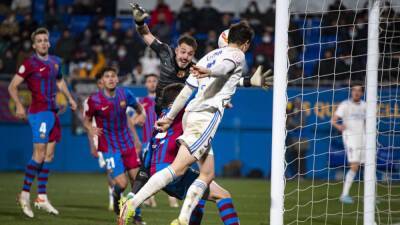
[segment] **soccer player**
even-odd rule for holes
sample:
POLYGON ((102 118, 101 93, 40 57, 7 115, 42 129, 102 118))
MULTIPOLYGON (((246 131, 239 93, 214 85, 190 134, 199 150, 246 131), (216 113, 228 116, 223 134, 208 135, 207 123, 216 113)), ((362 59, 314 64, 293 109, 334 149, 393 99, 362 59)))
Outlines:
POLYGON ((242 67, 245 59, 244 54, 248 49, 254 33, 247 23, 241 22, 231 26, 228 41, 228 46, 212 51, 202 58, 197 65, 191 67, 191 74, 186 81, 186 85, 175 100, 170 110, 166 116, 157 121, 156 125, 159 130, 166 131, 192 94, 197 88, 197 93, 194 99, 187 105, 183 119, 183 134, 178 139, 181 144, 176 157, 171 165, 153 175, 138 193, 124 204, 120 214, 120 223, 127 223, 129 217, 133 215, 136 208, 147 198, 184 174, 189 166, 198 161, 200 168, 200 175, 193 183, 188 190, 178 219, 174 220, 171 224, 188 224, 190 216, 192 212, 214 177, 214 160, 213 153, 210 152, 212 139, 215 133, 224 111, 225 105, 230 102, 232 96, 235 92, 242 74, 242 67))
MULTIPOLYGON (((102 152, 108 170, 114 182, 114 190, 113 194, 114 200, 114 210, 118 215, 119 211, 118 203, 121 195, 127 186, 127 178, 124 171, 127 171, 132 184, 134 180, 140 164, 135 148, 134 142, 128 126, 126 111, 127 106, 133 107, 138 115, 145 115, 143 107, 137 103, 136 98, 128 88, 117 87, 118 81, 117 70, 111 67, 106 67, 102 72, 101 80, 103 84, 103 89, 91 95, 88 100, 88 108, 84 120, 84 125, 90 136, 98 136, 98 151, 102 152), (92 126, 91 120, 95 118, 97 127, 92 126)), ((136 217, 136 223, 140 222, 141 218, 136 217)))
POLYGON ((363 95, 363 87, 360 85, 354 85, 351 89, 351 98, 340 103, 331 120, 333 126, 341 132, 342 132, 342 136, 348 161, 350 165, 350 169, 346 174, 342 193, 340 197, 340 201, 347 204, 353 203, 353 200, 349 193, 351 186, 361 164, 364 163, 365 158, 365 130, 366 108, 365 102, 361 99, 363 95), (343 120, 341 124, 337 123, 339 119, 343 120))
POLYGON ((49 36, 49 31, 45 28, 37 28, 31 35, 32 47, 35 53, 24 61, 13 78, 8 88, 11 97, 16 105, 16 115, 19 119, 23 119, 27 118, 32 129, 33 139, 33 155, 26 168, 25 173, 23 189, 17 198, 18 202, 26 216, 33 218, 34 214, 30 205, 30 191, 32 183, 37 175, 38 189, 38 196, 35 201, 35 207, 42 209, 49 213, 57 215, 60 213, 50 203, 47 194, 47 187, 50 165, 53 160, 56 142, 59 142, 61 138, 61 126, 57 115, 58 109, 56 102, 57 89, 63 93, 67 98, 72 110, 76 109, 77 105, 70 93, 63 78, 61 68, 61 59, 48 53, 50 47, 49 36), (26 81, 28 88, 31 92, 32 98, 32 102, 28 110, 28 116, 18 96, 18 86, 26 81))
MULTIPOLYGON (((96 158, 98 158, 98 163, 100 168, 105 169, 106 169, 106 163, 104 159, 103 155, 101 151, 98 151, 98 135, 92 136, 88 133, 88 139, 90 147, 90 151, 92 155, 96 158)), ((113 187, 114 185, 113 180, 109 174, 107 174, 108 191, 109 195, 109 202, 108 209, 113 212, 114 208, 113 187)), ((102 90, 103 86, 101 78, 102 77, 101 73, 97 73, 99 74, 96 74, 95 79, 98 90, 102 90)), ((88 98, 86 98, 83 103, 83 117, 85 117, 85 115, 88 109, 88 98)), ((92 120, 92 126, 97 128, 96 121, 92 120)))
MULTIPOLYGON (((184 110, 182 110, 174 120, 169 129, 165 132, 157 132, 153 134, 151 145, 151 151, 152 155, 151 159, 150 174, 152 175, 170 165, 174 160, 178 152, 179 147, 176 141, 179 136, 183 134, 182 121, 184 110)), ((199 202, 190 217, 190 225, 200 225, 204 212, 205 200, 216 202, 220 215, 221 220, 226 224, 234 225, 239 224, 239 219, 233 205, 230 193, 217 184, 215 181, 212 181, 208 189, 199 202)), ((192 183, 197 179, 199 173, 193 169, 189 168, 184 175, 180 177, 175 181, 168 185, 163 190, 170 196, 174 196, 180 199, 184 199, 187 191, 192 183)), ((184 86, 183 84, 176 83, 178 84, 171 84, 165 87, 162 93, 162 115, 167 114, 174 100, 184 86)))
MULTIPOLYGON (((158 82, 158 76, 155 74, 149 74, 145 76, 145 86, 147 90, 148 94, 147 96, 139 98, 139 102, 145 110, 146 114, 146 120, 142 131, 142 144, 143 146, 142 151, 141 158, 144 159, 150 160, 150 157, 145 157, 145 152, 147 152, 149 145, 154 129, 154 125, 157 119, 157 115, 155 111, 155 105, 156 89, 158 82)), ((146 200, 145 204, 151 207, 156 207, 157 204, 154 196, 153 196, 146 200)), ((179 207, 178 203, 176 199, 172 197, 168 197, 170 207, 176 208, 179 207)), ((142 164, 149 164, 149 162, 142 162, 142 164)))

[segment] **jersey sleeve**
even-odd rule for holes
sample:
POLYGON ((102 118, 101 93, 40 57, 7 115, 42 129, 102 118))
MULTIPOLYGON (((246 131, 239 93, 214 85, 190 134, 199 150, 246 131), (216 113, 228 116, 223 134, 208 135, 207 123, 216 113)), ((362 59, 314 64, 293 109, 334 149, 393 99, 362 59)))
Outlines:
POLYGON ((245 57, 244 53, 238 50, 236 51, 231 51, 227 53, 223 59, 224 62, 225 60, 233 62, 235 64, 235 68, 239 66, 243 66, 243 62, 245 61, 245 57))
POLYGON ((32 71, 32 67, 30 63, 29 59, 25 59, 27 60, 24 60, 22 64, 19 67, 17 71, 17 75, 18 75, 25 79, 30 75, 32 71))
POLYGON ((191 87, 194 88, 198 88, 198 82, 197 78, 195 78, 191 73, 188 78, 187 78, 185 83, 191 87))
POLYGON ((56 79, 59 80, 63 78, 62 67, 62 59, 58 57, 56 57, 56 64, 54 65, 57 70, 57 72, 56 79))
POLYGON ((93 118, 95 114, 95 103, 91 97, 89 97, 84 103, 84 115, 89 118, 93 118), (85 104, 87 108, 86 109, 85 111, 85 104))
POLYGON ((136 99, 136 97, 133 93, 132 91, 127 88, 124 88, 125 93, 127 101, 127 106, 132 106, 130 107, 136 108, 136 107, 138 103, 136 99))
POLYGON ((343 118, 344 114, 344 112, 346 105, 345 107, 346 103, 345 102, 341 102, 338 107, 336 111, 335 110, 335 115, 339 117, 343 118))
POLYGON ((156 39, 150 44, 150 48, 155 51, 158 56, 161 57, 164 55, 169 54, 170 52, 170 47, 166 44, 156 39))

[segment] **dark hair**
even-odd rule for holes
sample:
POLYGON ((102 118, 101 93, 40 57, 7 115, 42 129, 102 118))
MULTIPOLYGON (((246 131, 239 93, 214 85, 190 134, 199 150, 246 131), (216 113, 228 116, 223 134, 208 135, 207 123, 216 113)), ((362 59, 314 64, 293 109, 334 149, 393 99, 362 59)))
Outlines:
POLYGON ((41 27, 37 28, 33 33, 32 31, 31 38, 32 43, 36 42, 35 41, 35 37, 40 34, 45 34, 49 36, 49 32, 47 28, 43 27, 41 27))
POLYGON ((248 23, 244 21, 241 21, 241 22, 231 25, 230 30, 229 28, 228 43, 234 43, 240 45, 241 45, 247 42, 251 42, 254 36, 254 30, 250 27, 248 23))
POLYGON ((97 82, 102 78, 103 74, 104 73, 98 72, 95 76, 95 81, 97 82))
POLYGON ((362 92, 364 92, 364 87, 361 82, 355 81, 353 81, 350 86, 351 88, 352 89, 357 86, 361 87, 362 92))
POLYGON ((155 77, 158 81, 159 77, 159 76, 153 73, 149 74, 148 74, 144 76, 144 80, 147 81, 148 78, 153 77, 155 77))
POLYGON ((172 103, 183 88, 184 86, 184 84, 180 83, 172 83, 174 84, 167 85, 163 90, 161 96, 162 101, 161 103, 161 107, 162 109, 166 108, 172 103))
POLYGON ((110 71, 115 72, 118 76, 118 70, 114 67, 108 66, 106 67, 101 70, 100 77, 101 79, 105 74, 105 73, 110 71))
POLYGON ((178 41, 178 45, 182 45, 180 44, 184 43, 192 47, 193 47, 194 50, 196 50, 198 46, 196 39, 189 35, 183 35, 179 37, 178 41))

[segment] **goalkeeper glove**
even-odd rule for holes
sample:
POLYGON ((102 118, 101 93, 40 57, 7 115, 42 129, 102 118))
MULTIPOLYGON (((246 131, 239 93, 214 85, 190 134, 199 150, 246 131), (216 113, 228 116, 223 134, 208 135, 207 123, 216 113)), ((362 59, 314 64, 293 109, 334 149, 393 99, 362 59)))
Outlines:
POLYGON ((251 86, 257 87, 261 87, 265 89, 267 89, 273 85, 273 79, 272 70, 270 69, 263 73, 262 72, 262 66, 258 66, 258 67, 255 73, 251 76, 250 81, 251 86))
POLYGON ((143 25, 145 20, 149 15, 146 11, 145 9, 144 9, 136 3, 129 3, 132 9, 132 14, 136 24, 139 26, 141 26, 143 25))

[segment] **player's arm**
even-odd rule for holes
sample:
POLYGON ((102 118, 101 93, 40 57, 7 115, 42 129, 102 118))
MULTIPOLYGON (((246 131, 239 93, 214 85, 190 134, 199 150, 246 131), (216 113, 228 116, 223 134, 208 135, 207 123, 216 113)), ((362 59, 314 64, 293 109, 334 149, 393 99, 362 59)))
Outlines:
POLYGON ((129 3, 132 9, 132 14, 136 24, 136 29, 137 31, 141 36, 146 44, 146 45, 150 46, 154 41, 156 39, 154 35, 151 33, 149 28, 145 22, 144 23, 145 20, 149 15, 142 7, 137 4, 131 3, 129 3))
POLYGON ((136 121, 133 115, 132 117, 128 117, 128 126, 133 136, 135 148, 137 153, 139 153, 140 152, 142 148, 142 144, 138 135, 137 131, 135 127, 136 121))
POLYGON ((66 84, 64 79, 62 78, 57 80, 56 84, 58 88, 67 98, 69 103, 72 110, 76 110, 77 108, 77 104, 71 94, 66 84))
POLYGON ((165 117, 162 118, 157 121, 155 127, 158 130, 165 132, 169 127, 172 123, 175 118, 179 113, 185 106, 187 102, 193 93, 195 89, 195 88, 187 84, 186 84, 179 94, 175 99, 172 105, 170 110, 165 117))
POLYGON ((26 114, 25 109, 19 98, 18 92, 18 88, 20 84, 24 81, 24 78, 16 74, 13 78, 8 87, 8 91, 12 99, 15 103, 16 107, 16 116, 17 118, 22 119, 26 118, 26 114))
POLYGON ((218 77, 227 75, 231 72, 236 68, 236 64, 233 61, 229 60, 223 60, 223 62, 218 64, 217 64, 211 68, 205 68, 197 65, 193 65, 190 69, 190 73, 196 78, 198 79, 206 77, 218 77))
POLYGON ((334 113, 331 119, 331 123, 333 127, 334 127, 338 130, 342 132, 345 130, 345 125, 343 124, 339 124, 338 122, 343 116, 344 107, 346 107, 342 104, 340 104, 336 111, 334 113))
POLYGON ((262 72, 262 66, 258 66, 257 70, 251 76, 243 77, 240 80, 238 86, 247 87, 261 87, 265 89, 267 89, 273 85, 273 79, 272 70, 270 69, 263 73, 262 72))

